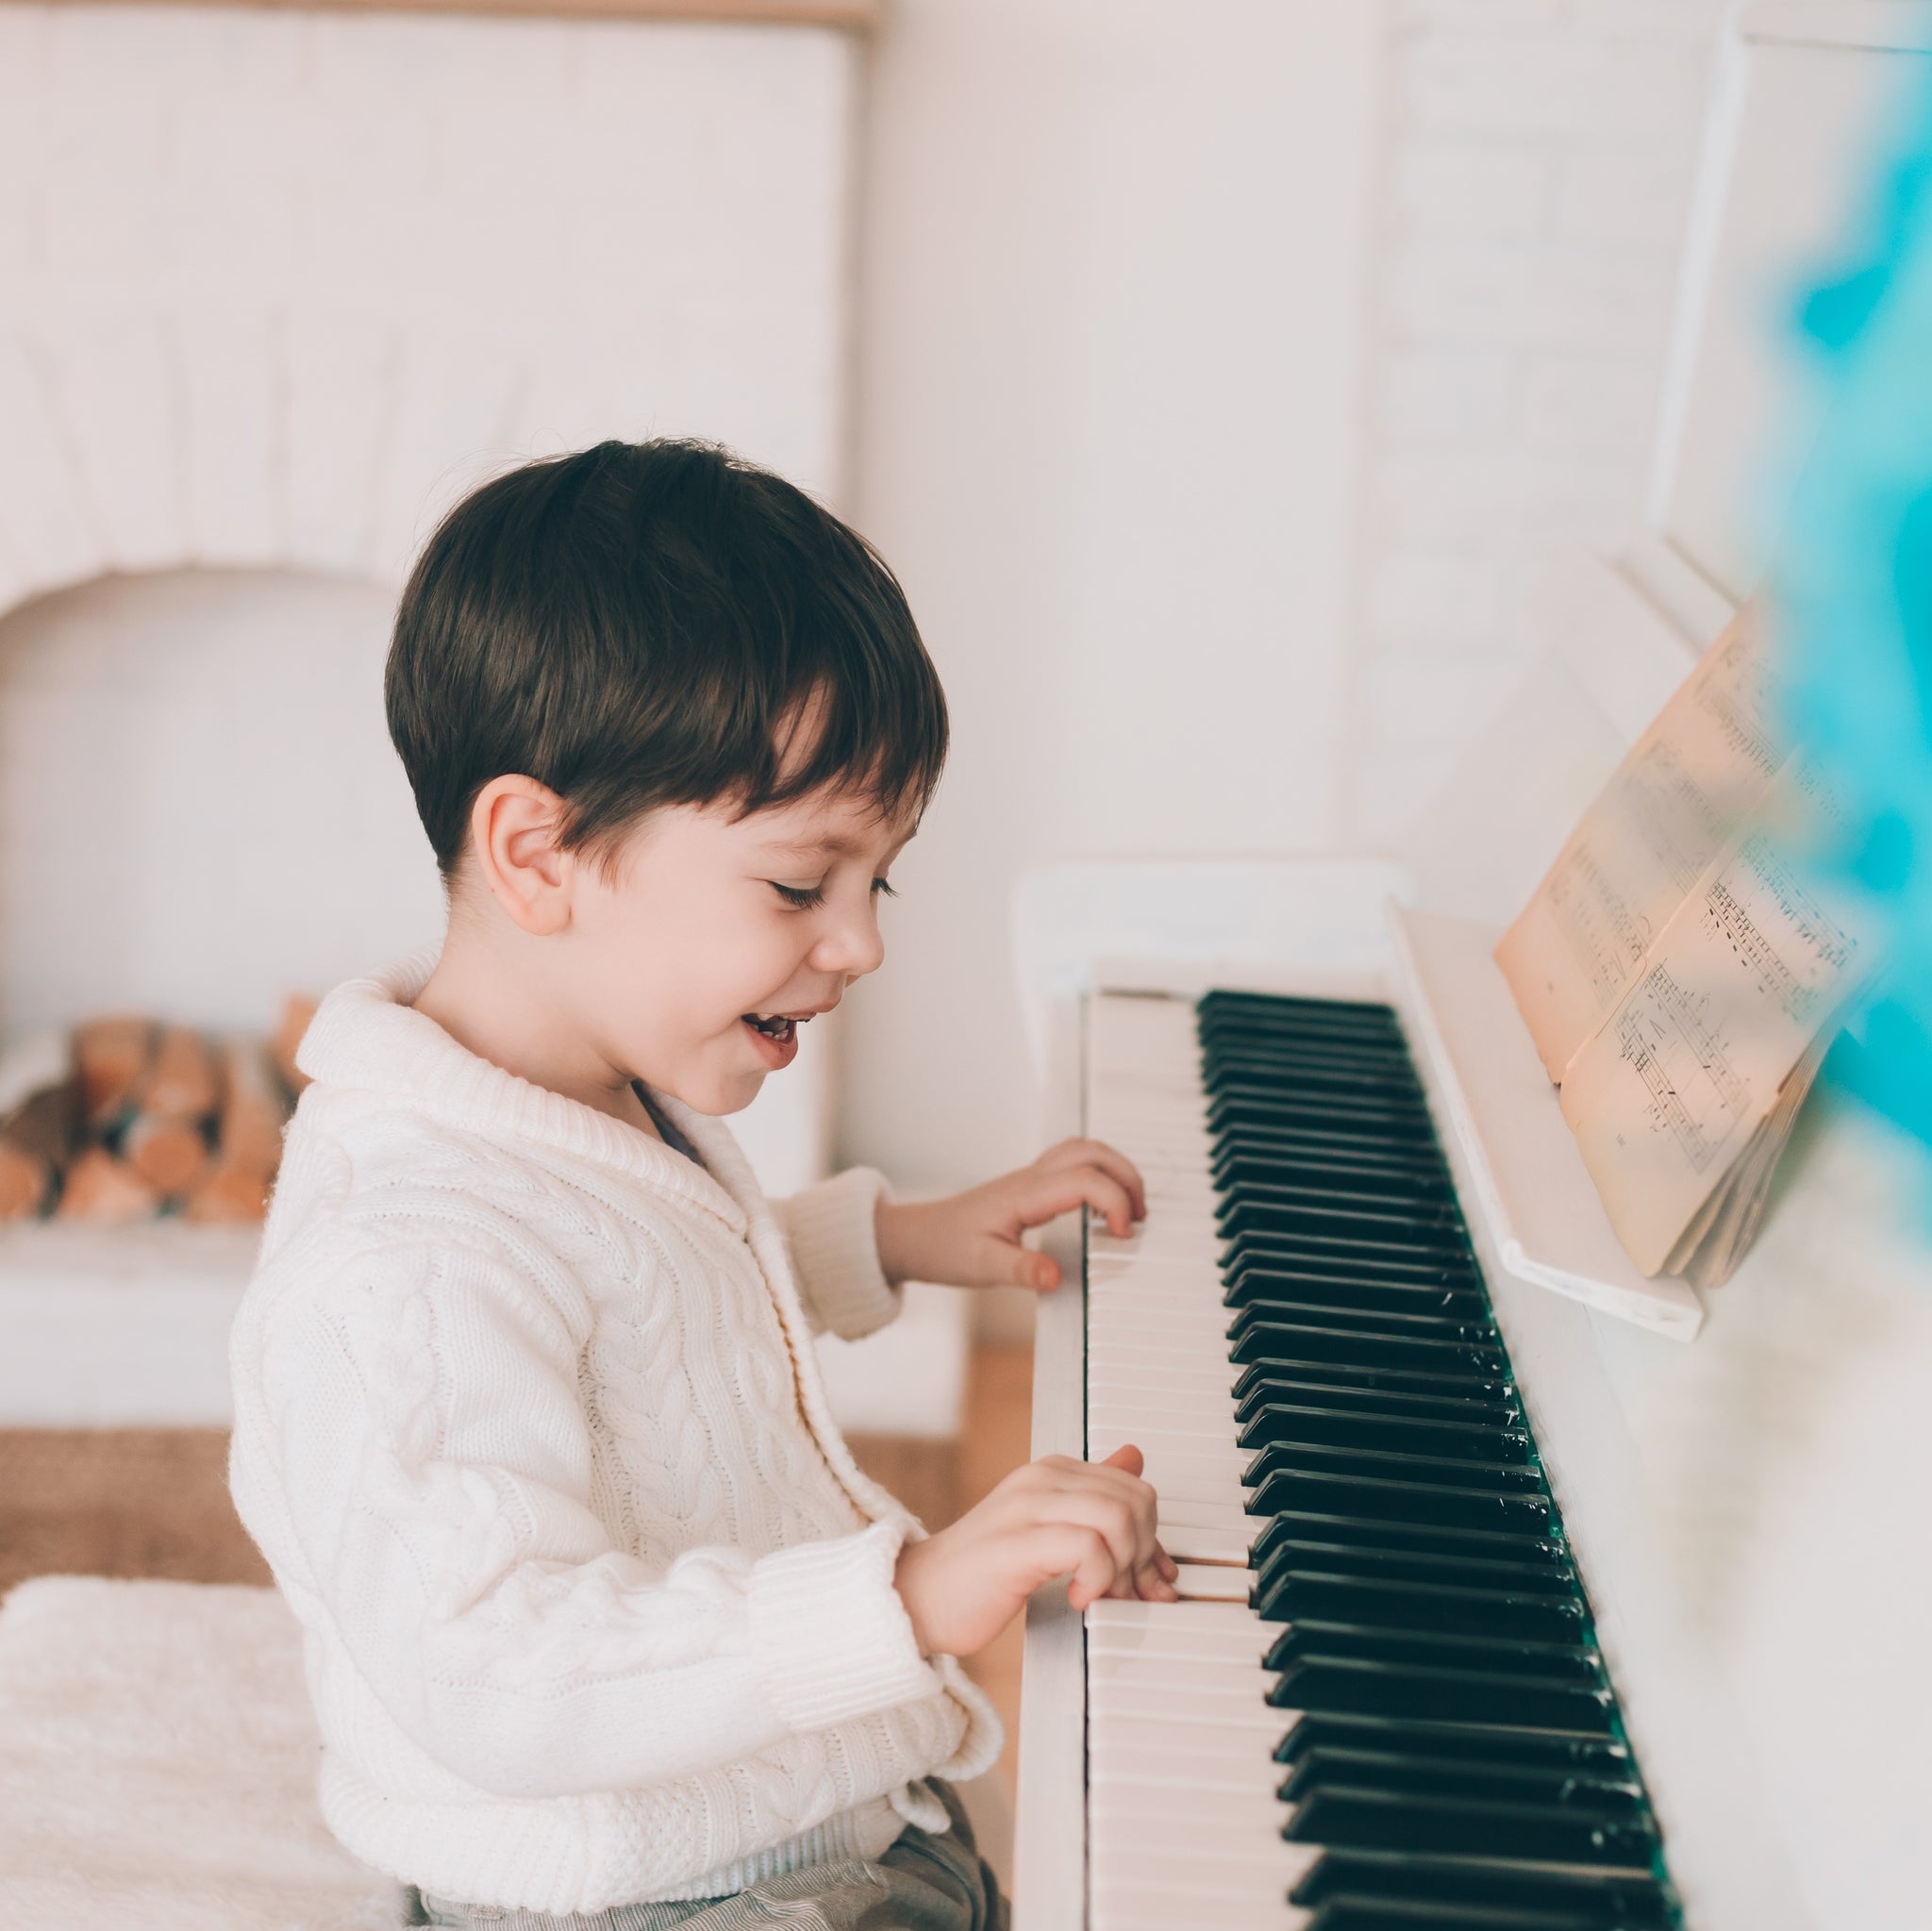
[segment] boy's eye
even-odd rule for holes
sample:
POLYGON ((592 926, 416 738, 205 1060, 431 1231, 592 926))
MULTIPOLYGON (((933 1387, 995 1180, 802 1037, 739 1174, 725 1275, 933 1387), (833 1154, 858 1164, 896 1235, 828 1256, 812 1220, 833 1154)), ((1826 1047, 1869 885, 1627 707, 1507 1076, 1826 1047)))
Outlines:
POLYGON ((888 897, 897 897, 896 891, 886 879, 881 877, 873 879, 872 890, 876 894, 882 894, 888 897))
POLYGON ((823 904, 824 896, 824 882, 808 888, 791 887, 776 881, 767 881, 788 905, 800 909, 812 909, 823 904))

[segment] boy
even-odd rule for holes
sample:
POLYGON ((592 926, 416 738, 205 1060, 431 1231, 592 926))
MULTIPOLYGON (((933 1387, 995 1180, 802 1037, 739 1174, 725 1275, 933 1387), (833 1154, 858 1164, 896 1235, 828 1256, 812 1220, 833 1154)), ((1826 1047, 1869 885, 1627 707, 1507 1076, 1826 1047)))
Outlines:
POLYGON ((809 1332, 864 1333, 893 1315, 904 1278, 1054 1286, 1054 1263, 1020 1244, 1024 1229, 1087 1207, 1121 1234, 1145 1210, 1140 1175, 1112 1149, 1081 1140, 953 1200, 901 1205, 867 1169, 768 1205, 722 1122, 795 1056, 796 1032, 882 960, 875 903, 938 779, 947 741, 943 697, 895 580, 861 540, 802 493, 711 447, 613 442, 503 475, 457 507, 428 543, 401 599, 386 685, 391 727, 449 893, 444 944, 332 992, 300 1047, 306 1089, 233 1343, 235 1500, 300 1621, 322 1733, 324 1814, 350 1849, 405 1882, 410 1923, 634 1931, 768 1923, 976 1928, 1004 1910, 943 1778, 980 1774, 1000 1748, 997 1722, 954 1659, 984 1646, 1045 1579, 1071 1573, 1071 1599, 1174 1593, 1134 1450, 1093 1467, 1057 1457, 1018 1472, 961 1521, 931 1537, 855 1466, 824 1404, 809 1332))

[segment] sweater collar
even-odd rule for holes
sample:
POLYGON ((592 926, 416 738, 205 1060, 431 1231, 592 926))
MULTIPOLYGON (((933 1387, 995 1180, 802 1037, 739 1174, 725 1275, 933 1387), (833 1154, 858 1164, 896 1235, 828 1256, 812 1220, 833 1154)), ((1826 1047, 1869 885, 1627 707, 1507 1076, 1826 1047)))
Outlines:
POLYGON ((726 1126, 654 1086, 645 1090, 698 1152, 705 1164, 699 1167, 656 1137, 584 1104, 534 1084, 474 1054, 411 1005, 440 958, 440 945, 417 950, 367 976, 344 981, 324 998, 296 1052, 297 1067, 320 1085, 392 1095, 423 1112, 467 1130, 532 1142, 705 1207, 741 1234, 765 1206, 748 1162, 726 1126))

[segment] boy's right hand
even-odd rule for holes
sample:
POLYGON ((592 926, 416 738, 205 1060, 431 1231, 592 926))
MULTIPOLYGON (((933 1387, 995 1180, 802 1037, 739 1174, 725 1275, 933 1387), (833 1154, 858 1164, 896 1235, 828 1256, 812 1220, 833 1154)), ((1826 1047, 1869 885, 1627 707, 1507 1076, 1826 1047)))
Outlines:
POLYGON ((894 1578, 923 1654, 971 1656, 990 1643, 1016 1615, 1035 1589, 1061 1574, 1071 1574, 1067 1599, 1077 1611, 1104 1595, 1174 1602, 1177 1569, 1155 1539, 1156 1493, 1140 1476, 1143 1462, 1140 1450, 1128 1444, 1097 1465, 1054 1455, 1016 1470, 958 1522, 923 1540, 904 1544, 894 1578))

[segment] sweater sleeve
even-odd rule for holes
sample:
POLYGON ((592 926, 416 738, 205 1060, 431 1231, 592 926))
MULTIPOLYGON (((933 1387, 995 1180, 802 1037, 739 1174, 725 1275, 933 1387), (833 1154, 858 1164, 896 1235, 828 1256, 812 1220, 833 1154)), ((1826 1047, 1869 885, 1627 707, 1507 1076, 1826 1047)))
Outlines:
POLYGON ((903 1307, 903 1288, 888 1282, 880 1266, 874 1216, 879 1199, 891 1199, 885 1178, 876 1170, 858 1166, 773 1204, 787 1237, 803 1302, 815 1327, 856 1340, 894 1320, 903 1307))
POLYGON ((330 1272, 321 1288, 288 1297, 264 1331, 263 1389, 284 1515, 280 1542, 299 1549, 306 1574, 284 1579, 314 1598, 384 1708, 432 1758, 483 1790, 524 1798, 629 1788, 737 1760, 791 1732, 824 1726, 931 1695, 940 1689, 892 1583, 902 1529, 889 1523, 753 1559, 734 1546, 695 1547, 658 1569, 617 1548, 590 1505, 591 1451, 575 1379, 589 1315, 506 1263, 458 1242, 381 1247, 330 1272))

